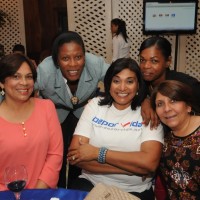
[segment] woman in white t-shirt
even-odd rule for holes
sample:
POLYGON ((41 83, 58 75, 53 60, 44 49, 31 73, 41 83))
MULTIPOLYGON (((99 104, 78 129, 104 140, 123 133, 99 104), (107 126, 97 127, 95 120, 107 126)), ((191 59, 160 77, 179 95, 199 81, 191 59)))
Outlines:
POLYGON ((86 106, 83 112, 76 128, 74 134, 69 150, 68 157, 70 164, 78 166, 82 169, 82 173, 76 181, 72 185, 72 189, 76 189, 90 191, 97 183, 101 182, 108 185, 114 185, 125 191, 133 194, 143 200, 155 200, 152 188, 152 180, 153 174, 159 163, 163 139, 163 128, 159 126, 151 131, 150 126, 145 126, 142 119, 140 106, 146 95, 146 87, 141 75, 138 64, 130 58, 121 58, 112 63, 105 76, 104 82, 105 88, 105 96, 92 99, 86 106))
POLYGON ((113 49, 112 47, 113 53, 112 62, 113 62, 119 58, 129 58, 130 56, 130 49, 131 43, 129 38, 128 37, 126 29, 126 25, 125 21, 124 21, 120 19, 116 18, 111 21, 111 29, 112 35, 113 41, 112 39, 113 49))

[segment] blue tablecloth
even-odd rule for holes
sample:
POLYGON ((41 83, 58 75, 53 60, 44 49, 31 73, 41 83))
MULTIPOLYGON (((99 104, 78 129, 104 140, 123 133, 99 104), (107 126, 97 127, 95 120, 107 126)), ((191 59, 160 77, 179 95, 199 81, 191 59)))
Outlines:
MULTIPOLYGON (((26 189, 22 191, 21 196, 21 200, 49 200, 53 197, 56 197, 60 199, 61 200, 83 200, 84 198, 87 194, 87 192, 75 190, 61 189, 29 189, 31 190, 26 189)), ((0 192, 0 200, 14 200, 14 194, 10 191, 3 191, 5 192, 0 192)))

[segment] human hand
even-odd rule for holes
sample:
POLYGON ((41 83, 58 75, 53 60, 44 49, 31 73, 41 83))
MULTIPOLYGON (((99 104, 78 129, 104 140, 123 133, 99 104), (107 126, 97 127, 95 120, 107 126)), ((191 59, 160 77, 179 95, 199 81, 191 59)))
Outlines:
POLYGON ((157 126, 158 126, 160 122, 158 117, 154 110, 152 108, 150 102, 150 100, 146 98, 142 103, 141 108, 141 114, 143 119, 143 123, 147 126, 150 122, 150 128, 153 129, 153 128, 157 128, 157 126))
POLYGON ((79 142, 80 146, 75 149, 69 149, 68 156, 67 154, 67 159, 71 165, 74 165, 80 162, 87 161, 96 160, 98 156, 98 154, 99 148, 96 147, 87 143, 83 143, 80 138, 79 142))
POLYGON ((35 188, 38 189, 48 189, 49 187, 45 182, 39 179, 36 184, 35 188))

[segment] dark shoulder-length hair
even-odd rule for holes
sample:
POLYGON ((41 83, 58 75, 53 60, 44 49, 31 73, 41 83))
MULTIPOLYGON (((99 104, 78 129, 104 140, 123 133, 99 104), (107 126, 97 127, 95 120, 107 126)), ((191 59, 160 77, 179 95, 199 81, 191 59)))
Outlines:
POLYGON ((63 44, 73 42, 79 45, 82 49, 84 54, 85 54, 85 47, 82 37, 76 32, 70 31, 66 31, 68 32, 64 32, 58 35, 55 39, 53 43, 52 52, 52 58, 55 66, 58 68, 58 57, 59 49, 63 44))
POLYGON ((197 105, 198 101, 197 103, 193 94, 192 88, 188 85, 179 81, 173 80, 168 80, 164 81, 154 88, 154 89, 151 95, 151 105, 154 110, 156 110, 156 97, 158 93, 159 93, 173 100, 186 102, 185 103, 189 106, 191 106, 192 110, 192 114, 194 113, 199 115, 200 111, 197 105))
POLYGON ((26 62, 29 66, 31 70, 33 77, 34 82, 35 82, 37 77, 37 73, 35 67, 33 63, 28 57, 23 54, 19 53, 13 53, 8 55, 7 55, 3 57, 0 61, 0 81, 1 83, 5 83, 5 79, 8 77, 13 76, 19 69, 24 62, 26 62))
POLYGON ((110 94, 110 89, 113 78, 115 76, 123 70, 126 69, 128 69, 134 72, 135 73, 138 80, 139 86, 137 93, 133 99, 131 105, 132 110, 133 110, 137 109, 135 108, 142 105, 141 104, 145 98, 147 94, 147 89, 145 83, 143 79, 138 65, 136 61, 130 58, 121 58, 119 59, 118 59, 114 62, 111 65, 108 69, 105 76, 104 81, 105 96, 100 100, 99 105, 107 105, 111 106, 114 100, 110 94))

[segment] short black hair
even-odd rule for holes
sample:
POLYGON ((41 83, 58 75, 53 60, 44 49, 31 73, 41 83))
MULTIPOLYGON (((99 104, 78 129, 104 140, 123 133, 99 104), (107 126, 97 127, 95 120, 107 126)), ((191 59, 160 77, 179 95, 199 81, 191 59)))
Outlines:
POLYGON ((12 50, 13 53, 17 51, 17 52, 21 52, 21 53, 25 54, 25 47, 21 44, 15 44, 12 50))
POLYGON ((58 54, 60 46, 61 46, 66 43, 74 42, 81 46, 82 49, 85 54, 85 47, 82 37, 76 32, 70 31, 66 31, 68 32, 64 32, 58 35, 55 39, 53 43, 52 52, 52 58, 54 63, 57 68, 58 66, 58 54))
POLYGON ((139 50, 139 54, 141 54, 141 52, 147 48, 149 48, 153 46, 156 46, 161 52, 165 59, 166 60, 168 60, 171 55, 171 44, 166 38, 158 36, 154 36, 150 37, 144 40, 141 45, 139 50))

